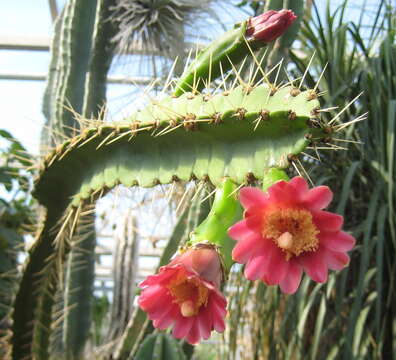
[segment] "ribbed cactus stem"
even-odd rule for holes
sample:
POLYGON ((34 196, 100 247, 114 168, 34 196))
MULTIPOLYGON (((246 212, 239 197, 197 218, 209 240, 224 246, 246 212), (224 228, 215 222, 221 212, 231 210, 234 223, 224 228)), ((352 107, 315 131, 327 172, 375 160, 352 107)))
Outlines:
POLYGON ((137 221, 133 214, 129 212, 126 215, 123 222, 123 232, 117 236, 116 241, 117 242, 116 249, 113 259, 113 281, 114 285, 113 290, 113 300, 111 310, 109 330, 108 341, 112 341, 122 334, 131 316, 135 290, 136 290, 135 284, 138 266, 139 238, 136 233, 137 225, 137 221))

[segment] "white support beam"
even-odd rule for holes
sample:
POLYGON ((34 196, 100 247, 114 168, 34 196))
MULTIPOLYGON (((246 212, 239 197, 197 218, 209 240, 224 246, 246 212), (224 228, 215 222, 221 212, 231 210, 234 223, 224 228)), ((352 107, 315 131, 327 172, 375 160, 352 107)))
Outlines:
POLYGON ((33 38, 32 37, 10 36, 0 36, 0 50, 23 50, 44 51, 48 51, 50 46, 50 37, 41 38, 37 37, 33 38))
MULTIPOLYGON (((139 85, 144 85, 144 86, 148 85, 154 81, 160 83, 160 79, 155 79, 148 77, 116 77, 108 77, 107 81, 111 84, 139 85)), ((29 74, 7 73, 0 73, 0 80, 9 80, 32 81, 46 81, 46 74, 29 74)))
MULTIPOLYGON (((41 51, 49 51, 51 42, 51 37, 42 37, 44 38, 36 37, 10 36, 0 36, 0 50, 18 50, 41 51)), ((164 56, 159 51, 155 49, 150 49, 139 47, 132 48, 129 55, 164 56)), ((198 44, 188 43, 187 48, 197 49, 199 50, 205 46, 202 44, 196 45, 198 44)))

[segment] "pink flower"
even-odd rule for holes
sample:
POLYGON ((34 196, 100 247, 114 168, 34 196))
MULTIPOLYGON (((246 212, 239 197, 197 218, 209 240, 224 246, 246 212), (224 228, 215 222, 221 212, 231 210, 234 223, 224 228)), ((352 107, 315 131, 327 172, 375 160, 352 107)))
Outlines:
POLYGON ((143 289, 138 301, 140 307, 147 312, 155 327, 162 330, 174 325, 172 335, 176 338, 185 338, 191 345, 199 342, 201 338, 208 339, 213 329, 219 332, 223 332, 225 328, 224 320, 226 313, 227 301, 219 289, 222 278, 222 267, 220 259, 215 247, 209 244, 198 244, 179 255, 168 265, 161 267, 158 274, 150 276, 140 284, 143 289))
POLYGON ((267 285, 274 285, 279 284, 282 291, 290 294, 295 292, 299 286, 303 269, 315 282, 326 282, 328 270, 340 270, 349 263, 349 257, 346 252, 352 249, 356 240, 350 235, 342 231, 343 216, 322 210, 331 202, 333 195, 328 186, 320 186, 310 189, 303 177, 295 177, 289 181, 280 181, 271 186, 266 194, 257 188, 249 187, 243 188, 240 192, 240 200, 245 210, 244 219, 232 226, 229 230, 229 236, 238 241, 232 252, 233 259, 239 263, 245 264, 245 276, 250 280, 262 279, 267 285))
POLYGON ((249 19, 247 28, 246 35, 252 37, 256 40, 259 40, 267 43, 271 42, 277 38, 284 34, 297 17, 295 15, 291 10, 286 10, 284 9, 280 11, 270 10, 258 16, 249 19))

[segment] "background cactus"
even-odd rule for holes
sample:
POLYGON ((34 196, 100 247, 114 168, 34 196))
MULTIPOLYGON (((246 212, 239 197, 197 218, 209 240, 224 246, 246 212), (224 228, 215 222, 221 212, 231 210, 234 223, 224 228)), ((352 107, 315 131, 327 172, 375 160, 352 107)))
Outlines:
POLYGON ((146 337, 144 341, 141 345, 137 353, 135 358, 138 360, 161 359, 166 359, 185 360, 186 358, 181 347, 176 340, 172 338, 166 334, 159 333, 155 334, 152 334, 146 337))
POLYGON ((130 212, 127 213, 123 224, 124 230, 119 236, 117 243, 113 263, 113 275, 114 283, 113 292, 108 339, 110 341, 114 340, 122 335, 131 315, 132 310, 131 303, 134 299, 137 289, 135 285, 138 266, 138 261, 139 239, 137 232, 137 225, 136 218, 130 212))
MULTIPOLYGON (((43 130, 42 141, 42 148, 52 147, 60 142, 66 136, 70 136, 80 127, 80 123, 75 119, 74 111, 87 118, 92 117, 98 118, 104 106, 106 99, 105 95, 107 75, 114 52, 114 46, 111 41, 115 28, 108 20, 111 13, 109 8, 115 4, 113 0, 102 0, 100 1, 71 1, 67 3, 55 26, 55 33, 52 47, 53 51, 50 67, 50 73, 44 98, 43 111, 47 119, 47 123, 43 130)), ((64 296, 59 295, 57 310, 61 313, 57 338, 55 346, 59 355, 63 354, 67 359, 80 358, 90 331, 93 283, 94 279, 95 245, 95 235, 94 214, 90 219, 86 219, 87 223, 78 229, 78 246, 73 247, 67 261, 65 280, 64 296)), ((47 334, 43 334, 39 339, 45 339, 47 334)))

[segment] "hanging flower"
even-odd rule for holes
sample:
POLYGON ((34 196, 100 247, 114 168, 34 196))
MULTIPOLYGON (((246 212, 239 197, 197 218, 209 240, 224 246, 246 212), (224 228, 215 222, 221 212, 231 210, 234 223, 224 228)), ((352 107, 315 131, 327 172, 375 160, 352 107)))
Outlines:
POLYGON ((296 177, 288 181, 280 181, 271 186, 266 193, 257 188, 249 187, 243 188, 240 192, 240 200, 245 210, 244 219, 232 226, 229 230, 229 236, 238 241, 233 250, 232 256, 236 262, 245 264, 245 276, 250 280, 262 279, 267 285, 274 285, 279 284, 282 291, 290 294, 295 292, 299 286, 303 269, 315 282, 326 282, 328 270, 340 270, 349 263, 349 257, 346 252, 352 249, 356 240, 350 235, 342 231, 343 216, 322 210, 328 206, 334 196, 328 186, 320 186, 310 189, 303 177, 296 177))
POLYGON ((246 35, 252 37, 256 40, 262 41, 268 43, 273 41, 285 33, 286 31, 297 18, 294 13, 290 10, 283 9, 279 11, 270 10, 258 16, 249 19, 248 26, 246 31, 246 35))
POLYGON ((214 245, 206 244, 198 244, 176 257, 172 262, 165 266, 161 267, 158 274, 150 276, 139 285, 143 290, 138 301, 139 306, 148 313, 148 317, 153 321, 153 326, 161 330, 165 329, 173 325, 172 335, 176 338, 185 338, 191 345, 199 342, 201 338, 206 339, 210 337, 212 330, 223 332, 225 328, 224 320, 226 313, 226 299, 219 290, 223 275, 221 261, 214 245))

